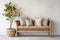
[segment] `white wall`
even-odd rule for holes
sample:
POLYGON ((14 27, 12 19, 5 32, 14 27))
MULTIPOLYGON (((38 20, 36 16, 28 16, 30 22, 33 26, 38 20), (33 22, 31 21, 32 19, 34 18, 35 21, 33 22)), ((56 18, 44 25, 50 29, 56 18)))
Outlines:
MULTIPOLYGON (((59 32, 60 28, 60 0, 0 0, 0 34, 5 35, 6 33, 6 28, 10 27, 9 26, 9 21, 5 20, 5 17, 2 16, 3 11, 4 7, 4 4, 10 2, 14 3, 15 5, 16 3, 17 8, 21 8, 21 13, 23 16, 27 16, 31 18, 38 18, 36 17, 40 18, 38 17, 44 17, 52 19, 54 22, 53 27, 52 25, 53 35, 60 35, 60 30, 59 32)), ((23 34, 34 34, 38 35, 39 34, 40 36, 40 33, 20 33, 23 34)), ((14 24, 14 26, 15 26, 15 25, 14 24)), ((44 33, 44 35, 45 35, 45 34, 44 33)))

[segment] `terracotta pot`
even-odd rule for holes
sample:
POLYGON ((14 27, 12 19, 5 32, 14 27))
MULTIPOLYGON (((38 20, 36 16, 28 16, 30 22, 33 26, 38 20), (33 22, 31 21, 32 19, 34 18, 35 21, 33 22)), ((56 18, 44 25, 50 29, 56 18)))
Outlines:
POLYGON ((13 28, 7 28, 7 35, 10 37, 14 37, 16 32, 17 31, 13 28))

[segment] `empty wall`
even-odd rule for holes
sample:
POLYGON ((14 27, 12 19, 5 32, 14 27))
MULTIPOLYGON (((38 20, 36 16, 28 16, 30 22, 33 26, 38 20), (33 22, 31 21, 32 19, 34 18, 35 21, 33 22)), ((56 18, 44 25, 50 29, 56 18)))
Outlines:
MULTIPOLYGON (((21 15, 23 16, 27 16, 31 18, 38 18, 42 17, 49 18, 52 20, 53 20, 53 24, 52 29, 53 35, 60 35, 60 30, 59 32, 60 28, 60 0, 0 0, 0 34, 5 35, 6 33, 6 28, 9 28, 9 21, 5 20, 5 17, 3 16, 2 15, 4 7, 5 9, 4 4, 10 2, 11 2, 15 4, 18 9, 21 8, 21 15)), ((44 34, 48 35, 45 33, 46 34, 42 33, 21 33, 21 35, 25 34, 23 35, 27 34, 29 35, 29 34, 31 35, 36 34, 34 35, 39 35, 43 34, 46 35, 44 34)), ((13 27, 15 27, 16 26, 14 22, 13 27)))

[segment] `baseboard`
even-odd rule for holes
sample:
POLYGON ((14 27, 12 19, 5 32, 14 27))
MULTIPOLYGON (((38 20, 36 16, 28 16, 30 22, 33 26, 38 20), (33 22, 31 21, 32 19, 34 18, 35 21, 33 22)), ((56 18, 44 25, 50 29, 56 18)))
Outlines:
MULTIPOLYGON (((19 35, 22 37, 48 37, 48 35, 19 35)), ((60 37, 60 35, 52 35, 52 37, 60 37)))

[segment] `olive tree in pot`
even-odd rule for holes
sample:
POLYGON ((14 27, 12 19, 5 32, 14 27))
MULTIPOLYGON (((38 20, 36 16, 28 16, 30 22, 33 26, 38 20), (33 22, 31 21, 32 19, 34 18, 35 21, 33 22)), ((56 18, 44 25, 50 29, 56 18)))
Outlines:
POLYGON ((17 10, 15 6, 16 5, 14 5, 10 2, 6 4, 5 5, 5 10, 4 8, 5 13, 4 11, 3 16, 5 16, 7 21, 8 19, 10 22, 10 28, 7 28, 7 35, 13 37, 11 36, 15 36, 16 31, 13 27, 12 29, 12 25, 14 18, 14 17, 19 16, 20 16, 20 14, 17 10))

